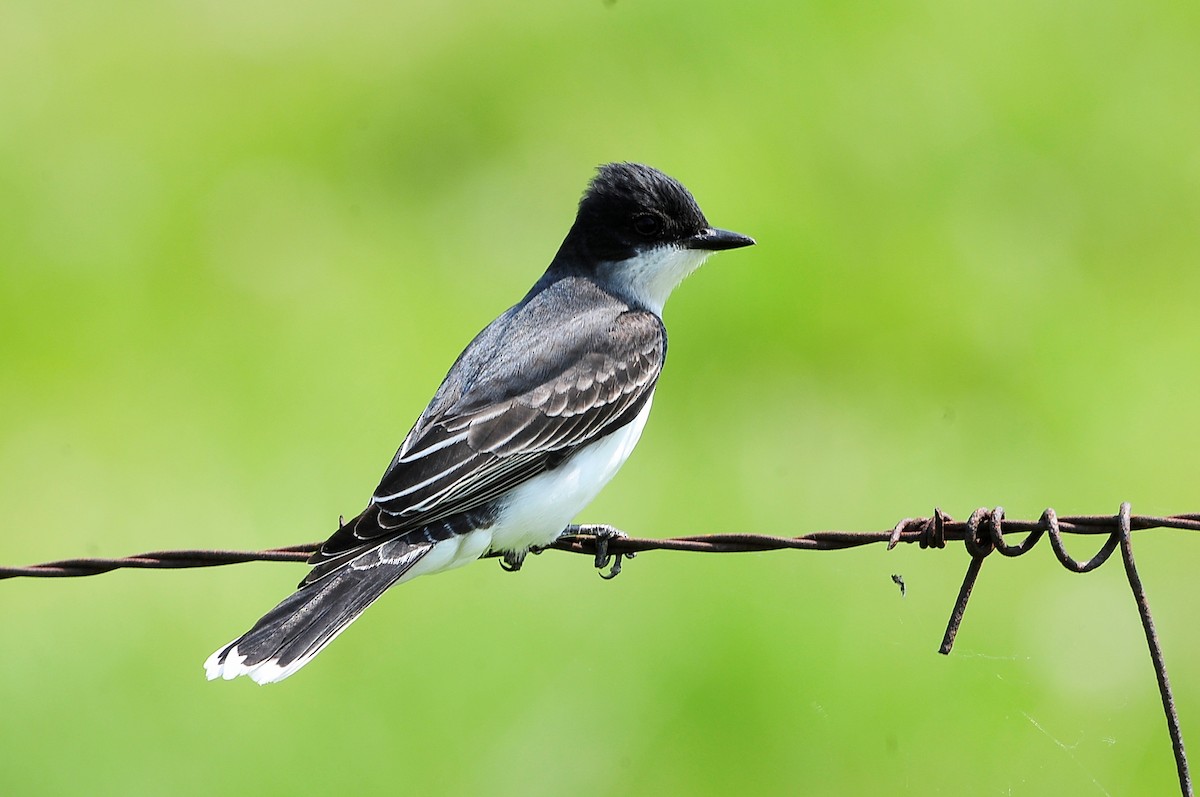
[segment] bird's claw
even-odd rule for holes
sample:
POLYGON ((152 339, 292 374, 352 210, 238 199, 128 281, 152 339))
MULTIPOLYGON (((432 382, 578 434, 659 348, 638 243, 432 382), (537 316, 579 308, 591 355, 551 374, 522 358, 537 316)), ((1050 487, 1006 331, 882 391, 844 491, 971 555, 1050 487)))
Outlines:
POLYGON ((502 570, 512 573, 521 570, 527 551, 509 551, 504 553, 499 562, 502 570))
POLYGON ((629 537, 625 532, 608 525, 569 526, 565 533, 574 534, 584 534, 594 537, 595 553, 594 565, 603 579, 610 580, 619 575, 622 569, 622 558, 634 558, 634 552, 618 552, 614 554, 609 553, 608 549, 610 540, 629 537), (603 572, 604 568, 609 567, 611 561, 611 568, 607 574, 603 572))
MULTIPOLYGON (((608 573, 600 572, 600 577, 605 580, 611 580, 621 573, 622 569, 622 557, 634 558, 634 552, 628 553, 616 553, 612 558, 612 566, 608 573)), ((608 557, 605 557, 604 564, 597 566, 601 568, 607 564, 608 557)))

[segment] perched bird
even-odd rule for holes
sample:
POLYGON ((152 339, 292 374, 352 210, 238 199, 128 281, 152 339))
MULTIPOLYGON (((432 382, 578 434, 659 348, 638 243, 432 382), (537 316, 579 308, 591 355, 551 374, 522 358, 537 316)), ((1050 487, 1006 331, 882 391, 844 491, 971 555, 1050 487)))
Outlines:
POLYGON ((753 238, 711 227, 690 193, 678 181, 644 164, 618 163, 601 166, 581 198, 576 219, 547 270, 525 297, 482 330, 463 351, 401 445, 364 511, 340 527, 309 560, 313 568, 297 589, 244 634, 215 652, 205 664, 209 680, 247 675, 261 684, 283 680, 307 663, 390 587, 418 576, 461 566, 489 553, 499 554, 516 570, 529 549, 552 544, 625 462, 643 430, 668 348, 661 312, 670 292, 713 252, 753 245, 753 238))

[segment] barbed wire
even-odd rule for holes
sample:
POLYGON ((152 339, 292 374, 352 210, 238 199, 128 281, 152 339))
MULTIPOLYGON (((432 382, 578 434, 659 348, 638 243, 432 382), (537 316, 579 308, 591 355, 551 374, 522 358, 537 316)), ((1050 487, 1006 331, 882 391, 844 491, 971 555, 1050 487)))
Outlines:
MULTIPOLYGON (((621 572, 622 560, 646 551, 685 551, 705 553, 762 552, 780 550, 843 550, 883 542, 890 550, 900 543, 916 543, 922 548, 944 548, 947 541, 962 541, 971 558, 938 652, 950 654, 983 562, 994 550, 1007 557, 1023 556, 1047 535, 1055 556, 1063 567, 1074 573, 1087 573, 1101 566, 1119 547, 1127 578, 1138 610, 1159 689, 1182 795, 1193 797, 1192 784, 1178 716, 1160 644, 1132 551, 1132 531, 1164 528, 1200 531, 1200 512, 1159 517, 1130 515, 1130 504, 1122 503, 1117 515, 1058 516, 1051 507, 1036 521, 1005 519, 1003 508, 975 510, 966 522, 955 521, 938 508, 930 518, 905 518, 889 530, 875 532, 819 531, 793 537, 737 533, 688 536, 659 539, 630 537, 608 525, 571 525, 561 537, 543 550, 556 550, 592 556, 603 577, 612 578, 621 572), (1072 558, 1064 547, 1063 534, 1108 535, 1097 553, 1083 562, 1072 558), (1006 535, 1026 533, 1026 537, 1017 544, 1008 544, 1006 535)), ((315 542, 257 551, 205 550, 155 551, 122 558, 74 558, 20 567, 0 567, 0 580, 21 577, 58 578, 96 575, 119 569, 173 569, 207 567, 256 561, 305 562, 322 544, 315 542)), ((500 564, 510 570, 519 569, 521 561, 506 557, 500 564)), ((903 592, 903 578, 892 576, 903 592)))
MULTIPOLYGON (((932 518, 906 518, 887 531, 818 531, 794 537, 744 533, 711 534, 666 538, 613 537, 606 541, 595 531, 612 529, 597 525, 570 526, 565 534, 545 549, 595 556, 600 545, 606 542, 606 553, 613 558, 654 550, 712 553, 764 552, 787 549, 804 550, 841 550, 887 541, 889 550, 900 543, 917 543, 922 547, 944 547, 945 541, 963 541, 971 522, 956 522, 938 508, 932 518)), ((21 577, 55 578, 97 575, 119 569, 175 569, 208 567, 259 561, 305 562, 323 543, 319 541, 256 551, 216 550, 181 550, 155 551, 117 558, 72 558, 19 567, 0 566, 0 580, 21 577)), ((1117 526, 1117 516, 1091 515, 1057 517, 1051 508, 1037 521, 1003 519, 1003 509, 978 511, 1000 513, 1003 523, 1000 535, 1029 532, 1032 537, 1023 544, 1026 551, 1048 530, 1056 555, 1066 568, 1074 570, 1062 545, 1061 534, 1111 534, 1117 526)), ((1163 516, 1131 516, 1130 523, 1133 531, 1164 528, 1200 531, 1200 513, 1163 516)))

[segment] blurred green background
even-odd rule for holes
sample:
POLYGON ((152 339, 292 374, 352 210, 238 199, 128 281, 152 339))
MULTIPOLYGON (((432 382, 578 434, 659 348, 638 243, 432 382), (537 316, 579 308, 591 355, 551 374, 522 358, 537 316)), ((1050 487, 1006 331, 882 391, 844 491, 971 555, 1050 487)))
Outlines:
MULTIPOLYGON (((1200 317, 1200 8, 1182 3, 784 2, 293 3, 5 2, 0 18, 0 562, 195 547, 257 548, 319 539, 363 506, 389 458, 463 344, 528 288, 554 253, 595 164, 626 158, 656 165, 690 186, 713 223, 756 236, 759 247, 714 258, 667 306, 672 354, 640 450, 581 520, 613 523, 636 535, 886 529, 901 517, 1003 504, 1011 517, 1114 512, 1125 499, 1141 514, 1200 511, 1200 317)), ((967 558, 959 547, 723 556, 645 554, 608 584, 580 557, 547 553, 514 577, 487 562, 393 591, 312 665, 284 684, 206 683, 200 663, 290 590, 304 568, 275 564, 0 584, 0 792, 13 795, 248 794, 1163 794, 1176 788, 1168 740, 1140 628, 1118 563, 1085 577, 1067 574, 1044 547, 1024 559, 988 561, 953 656, 935 654, 967 558)), ((1200 746, 1200 640, 1194 631, 1200 548, 1185 532, 1139 534, 1136 547, 1191 743, 1200 746)), ((1073 540, 1081 558, 1098 543, 1073 540)))

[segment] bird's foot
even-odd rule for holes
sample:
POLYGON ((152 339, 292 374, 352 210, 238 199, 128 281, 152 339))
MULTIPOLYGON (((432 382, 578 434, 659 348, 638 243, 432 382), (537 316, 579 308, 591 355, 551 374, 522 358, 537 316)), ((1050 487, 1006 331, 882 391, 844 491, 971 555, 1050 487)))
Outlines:
POLYGON ((516 572, 522 569, 523 564, 528 554, 539 555, 546 549, 538 546, 532 546, 526 550, 520 551, 508 551, 503 553, 500 559, 500 567, 507 572, 516 572))
POLYGON ((611 555, 608 551, 610 540, 629 537, 626 533, 612 526, 604 524, 592 524, 588 525, 571 525, 564 530, 563 535, 588 535, 595 538, 595 568, 601 571, 611 563, 611 568, 608 573, 601 572, 600 576, 606 580, 610 580, 621 573, 623 557, 634 558, 634 552, 618 552, 611 555))
POLYGON ((504 552, 500 560, 500 568, 507 572, 518 572, 522 567, 528 551, 521 551, 510 551, 504 552))

